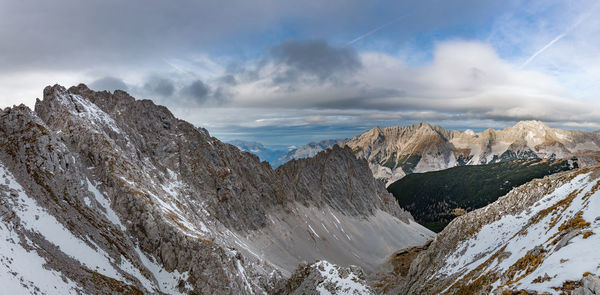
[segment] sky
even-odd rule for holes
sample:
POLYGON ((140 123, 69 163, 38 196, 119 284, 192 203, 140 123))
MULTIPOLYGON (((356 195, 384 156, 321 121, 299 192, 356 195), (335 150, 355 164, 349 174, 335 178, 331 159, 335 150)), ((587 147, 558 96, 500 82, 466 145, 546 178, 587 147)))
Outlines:
POLYGON ((67 87, 83 83, 96 90, 124 89, 138 99, 150 99, 169 108, 177 117, 208 129, 212 135, 226 141, 237 139, 258 141, 270 147, 283 147, 332 138, 349 138, 376 126, 407 125, 425 121, 453 129, 505 128, 521 120, 537 119, 557 128, 600 130, 600 1, 508 0, 504 1, 468 0, 445 1, 441 0, 406 1, 310 0, 213 1, 67 0, 0 0, 0 108, 24 103, 31 107, 47 85, 60 84, 67 87))

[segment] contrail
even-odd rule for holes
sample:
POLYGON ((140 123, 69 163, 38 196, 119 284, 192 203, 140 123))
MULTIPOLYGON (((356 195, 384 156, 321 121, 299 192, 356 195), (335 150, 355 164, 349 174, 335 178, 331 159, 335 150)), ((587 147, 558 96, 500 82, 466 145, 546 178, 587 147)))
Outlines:
POLYGON ((552 40, 528 58, 520 67, 521 69, 527 65, 532 61, 539 55, 545 51, 549 48, 554 44, 559 41, 575 29, 584 21, 589 18, 592 14, 593 10, 595 10, 599 3, 596 3, 588 12, 580 17, 575 23, 570 26, 562 33, 557 36, 552 40))
POLYGON ((567 35, 568 31, 563 33, 562 33, 556 37, 555 38, 540 49, 527 59, 520 67, 521 68, 525 67, 528 64, 535 59, 538 55, 542 53, 565 36, 567 35))
POLYGON ((352 40, 345 45, 346 46, 344 47, 349 46, 373 34, 390 25, 395 23, 405 17, 407 15, 404 15, 397 18, 374 29, 352 40))

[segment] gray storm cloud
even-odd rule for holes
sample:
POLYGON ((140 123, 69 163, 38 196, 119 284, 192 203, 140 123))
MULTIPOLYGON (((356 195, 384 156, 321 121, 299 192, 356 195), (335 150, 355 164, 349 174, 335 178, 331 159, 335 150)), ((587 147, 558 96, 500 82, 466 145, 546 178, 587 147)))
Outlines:
POLYGON ((144 85, 144 89, 153 94, 159 95, 163 97, 169 97, 175 93, 175 87, 173 81, 170 79, 157 76, 153 76, 146 81, 144 85))
POLYGON ((276 64, 281 65, 285 65, 286 69, 273 78, 274 83, 291 83, 296 82, 301 78, 306 75, 317 78, 319 82, 334 79, 337 74, 345 74, 354 72, 362 66, 361 62, 357 53, 354 48, 348 47, 337 48, 329 45, 325 40, 314 40, 300 41, 288 40, 271 48, 270 53, 272 61, 276 64))

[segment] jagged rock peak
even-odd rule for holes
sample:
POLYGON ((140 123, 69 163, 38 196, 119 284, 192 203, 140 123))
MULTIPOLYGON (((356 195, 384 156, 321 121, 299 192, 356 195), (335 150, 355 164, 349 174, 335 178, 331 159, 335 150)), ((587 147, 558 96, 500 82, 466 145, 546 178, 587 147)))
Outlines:
POLYGON ((434 171, 461 165, 487 164, 510 160, 536 158, 568 158, 577 157, 580 166, 595 164, 600 157, 600 138, 599 133, 555 129, 549 127, 542 122, 535 121, 522 121, 513 126, 500 130, 488 129, 476 133, 471 130, 463 132, 445 129, 440 126, 433 126, 425 122, 408 126, 395 126, 372 129, 345 142, 355 152, 356 156, 367 159, 374 176, 384 181, 388 185, 410 173, 434 171))
POLYGON ((391 194, 386 191, 384 186, 370 175, 368 163, 363 159, 357 159, 350 148, 346 146, 342 147, 336 144, 331 148, 319 153, 313 158, 293 160, 277 168, 276 172, 286 178, 290 183, 294 183, 297 188, 296 200, 307 204, 311 202, 318 204, 324 203, 347 214, 362 216, 373 215, 376 210, 381 209, 406 222, 413 219, 410 213, 400 208, 391 194), (312 196, 312 200, 307 196, 312 196))
POLYGON ((511 128, 524 129, 538 129, 540 130, 549 128, 546 124, 541 121, 537 120, 522 120, 524 121, 520 121, 511 128))
POLYGON ((423 121, 419 123, 418 126, 420 128, 426 128, 431 129, 433 126, 427 122, 423 121))

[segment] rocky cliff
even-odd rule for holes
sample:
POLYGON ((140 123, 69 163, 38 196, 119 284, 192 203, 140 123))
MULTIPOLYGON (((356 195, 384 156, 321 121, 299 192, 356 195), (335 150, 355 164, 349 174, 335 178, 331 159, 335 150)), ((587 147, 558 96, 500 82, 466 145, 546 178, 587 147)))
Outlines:
POLYGON ((0 111, 0 183, 2 227, 0 270, 6 290, 16 293, 77 294, 151 293, 168 294, 252 294, 272 291, 280 280, 289 276, 300 263, 323 259, 345 266, 355 264, 367 270, 373 269, 396 249, 418 245, 433 237, 432 233, 416 223, 371 176, 366 162, 356 159, 348 149, 334 148, 320 154, 314 159, 291 162, 275 170, 255 156, 211 137, 208 133, 174 117, 166 108, 145 100, 136 100, 123 91, 95 92, 82 85, 68 89, 57 85, 45 88, 43 100, 37 100, 34 112, 23 105, 0 111))

